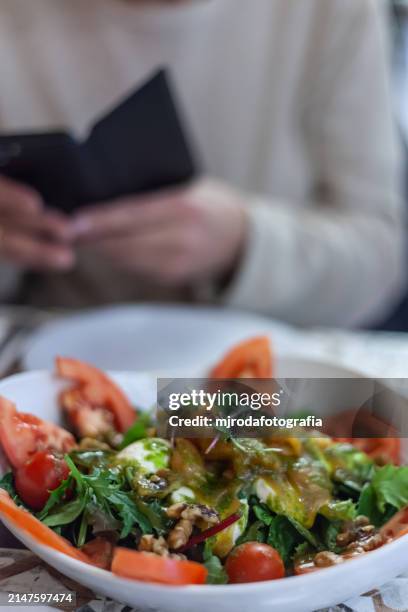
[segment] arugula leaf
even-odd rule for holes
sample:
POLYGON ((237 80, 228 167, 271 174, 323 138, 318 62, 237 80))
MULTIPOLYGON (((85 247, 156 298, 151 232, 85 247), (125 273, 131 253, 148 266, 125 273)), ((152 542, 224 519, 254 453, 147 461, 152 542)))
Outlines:
POLYGON ((224 584, 228 583, 228 577, 226 572, 220 560, 217 556, 212 553, 212 543, 209 539, 205 543, 203 553, 204 565, 208 571, 207 584, 224 584))
POLYGON ((120 538, 126 538, 131 532, 135 524, 139 526, 143 534, 152 533, 152 528, 150 522, 147 518, 137 507, 135 503, 128 494, 123 491, 118 490, 111 493, 107 498, 107 499, 110 504, 116 511, 123 523, 122 532, 121 530, 120 538))
POLYGON ((66 480, 62 481, 58 487, 52 491, 48 500, 44 507, 38 515, 39 520, 43 520, 49 513, 52 508, 64 501, 67 492, 73 484, 73 479, 69 476, 66 480))
MULTIPOLYGON (((139 499, 135 498, 135 503, 139 510, 146 518, 150 527, 160 535, 162 535, 168 532, 172 524, 172 520, 167 516, 163 508, 157 500, 146 502, 139 499)), ((146 533, 151 533, 151 529, 146 533)))
POLYGON ((148 412, 144 412, 139 415, 137 419, 134 423, 127 431, 124 436, 123 440, 119 447, 119 451, 125 448, 134 442, 147 437, 147 429, 151 423, 151 416, 148 412))
MULTIPOLYGON (((40 519, 48 526, 53 527, 71 525, 80 519, 79 530, 76 540, 78 545, 82 545, 86 539, 88 527, 92 527, 94 532, 103 528, 116 530, 121 529, 119 538, 124 539, 131 533, 135 526, 139 527, 143 533, 152 533, 153 528, 148 516, 138 506, 133 492, 129 487, 125 474, 120 469, 109 469, 100 465, 94 466, 90 474, 82 474, 75 464, 72 457, 67 456, 66 460, 71 472, 70 477, 65 481, 52 493, 46 506, 40 515, 40 519), (63 502, 66 490, 75 487, 75 498, 67 503, 63 502)), ((158 528, 162 516, 159 512, 158 508, 154 508, 150 515, 155 517, 155 524, 158 528)))
POLYGON ((82 513, 84 511, 87 501, 86 495, 83 497, 79 497, 63 505, 60 510, 43 518, 41 522, 50 527, 62 526, 73 523, 82 513))

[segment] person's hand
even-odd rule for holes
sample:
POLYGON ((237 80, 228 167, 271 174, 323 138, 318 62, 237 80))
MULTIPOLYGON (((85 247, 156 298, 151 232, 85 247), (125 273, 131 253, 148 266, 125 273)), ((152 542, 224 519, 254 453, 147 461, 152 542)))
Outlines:
POLYGON ((46 210, 39 194, 30 188, 4 177, 0 176, 0 261, 10 262, 25 270, 66 270, 74 265, 74 252, 67 244, 71 236, 69 222, 58 211, 46 210))
POLYGON ((214 181, 206 180, 182 189, 175 189, 143 197, 130 197, 90 207, 78 213, 72 222, 79 240, 110 259, 121 268, 132 271, 162 285, 181 286, 197 280, 210 279, 222 280, 232 273, 242 251, 246 237, 247 221, 244 205, 239 195, 230 188, 214 181))

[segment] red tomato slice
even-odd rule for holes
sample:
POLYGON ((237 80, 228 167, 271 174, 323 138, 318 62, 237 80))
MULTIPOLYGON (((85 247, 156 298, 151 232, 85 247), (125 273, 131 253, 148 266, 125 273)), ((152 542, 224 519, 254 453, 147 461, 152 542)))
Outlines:
POLYGON ((273 374, 272 353, 269 339, 266 337, 258 337, 247 341, 243 342, 235 347, 222 359, 220 363, 213 368, 209 375, 210 378, 219 379, 252 378, 271 378, 273 374))
POLYGON ((17 412, 15 405, 4 397, 0 397, 0 443, 10 463, 14 468, 18 468, 27 462, 36 452, 46 450, 67 453, 75 446, 75 439, 69 432, 57 426, 32 415, 17 412))
POLYGON ((244 583, 265 581, 279 579, 285 577, 285 568, 281 557, 276 549, 266 544, 255 542, 247 542, 236 547, 230 554, 227 559, 225 567, 229 578, 230 583, 244 583))
POLYGON ((112 565, 112 572, 120 577, 142 581, 174 585, 205 584, 208 572, 206 568, 201 564, 196 562, 166 558, 151 554, 142 552, 138 552, 128 549, 119 547, 115 549, 112 565))
POLYGON ((27 511, 17 506, 12 500, 6 491, 0 489, 0 515, 6 518, 16 527, 24 531, 41 544, 47 546, 78 560, 88 563, 89 561, 86 555, 79 550, 73 547, 70 543, 43 524, 31 514, 27 511))
POLYGON ((32 459, 16 470, 14 476, 16 490, 23 502, 34 510, 38 511, 42 509, 50 496, 50 492, 58 487, 62 481, 68 478, 70 471, 67 464, 64 459, 56 457, 47 451, 40 451, 35 454, 32 459))
POLYGON ((110 378, 97 368, 78 360, 67 358, 58 357, 56 360, 57 372, 59 376, 77 382, 78 388, 85 401, 94 406, 108 409, 113 414, 117 431, 124 433, 130 428, 136 419, 136 412, 123 392, 110 378))

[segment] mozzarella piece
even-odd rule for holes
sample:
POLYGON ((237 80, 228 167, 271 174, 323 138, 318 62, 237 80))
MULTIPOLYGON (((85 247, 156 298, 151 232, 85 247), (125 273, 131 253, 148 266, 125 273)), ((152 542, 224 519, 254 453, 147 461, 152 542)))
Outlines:
POLYGON ((161 469, 168 468, 170 460, 171 446, 168 441, 158 438, 147 438, 135 442, 131 444, 117 454, 116 459, 119 463, 126 462, 137 465, 141 473, 150 474, 155 473, 161 469))

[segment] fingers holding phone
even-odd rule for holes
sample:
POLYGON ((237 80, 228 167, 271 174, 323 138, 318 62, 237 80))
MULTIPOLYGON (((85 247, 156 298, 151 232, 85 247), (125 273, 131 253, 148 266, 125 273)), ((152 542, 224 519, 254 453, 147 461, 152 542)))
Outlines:
POLYGON ((74 265, 74 253, 69 243, 70 237, 70 225, 60 212, 47 210, 39 194, 30 188, 0 175, 0 260, 7 261, 29 270, 68 270, 74 265))

